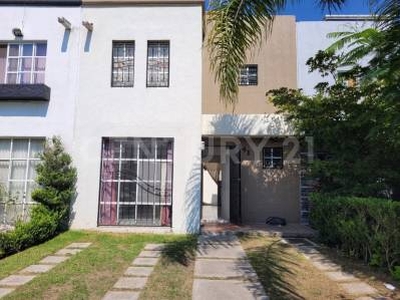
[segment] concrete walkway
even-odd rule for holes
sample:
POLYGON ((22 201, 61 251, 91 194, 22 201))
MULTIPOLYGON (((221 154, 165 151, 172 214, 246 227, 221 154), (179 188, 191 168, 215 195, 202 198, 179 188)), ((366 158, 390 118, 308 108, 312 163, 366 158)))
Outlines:
POLYGON ((5 296, 12 292, 18 287, 23 285, 29 282, 37 276, 50 270, 59 264, 65 261, 74 255, 78 253, 92 244, 90 243, 73 243, 68 246, 60 250, 53 255, 48 256, 44 258, 37 264, 31 265, 20 271, 17 274, 11 275, 1 280, 0 281, 0 298, 5 296))
POLYGON ((341 269, 341 266, 334 263, 318 251, 318 245, 307 239, 286 239, 285 241, 291 244, 309 260, 313 266, 324 273, 327 277, 333 281, 338 282, 341 287, 345 292, 353 297, 352 299, 361 300, 371 300, 376 299, 376 297, 380 298, 377 290, 368 284, 362 281, 352 274, 345 272, 341 269))
POLYGON ((261 284, 260 283, 256 274, 246 257, 246 255, 237 238, 234 234, 228 232, 224 233, 208 234, 203 234, 199 237, 197 254, 195 264, 194 278, 192 300, 217 300, 226 299, 233 300, 268 299, 261 284))
POLYGON ((147 244, 144 249, 132 263, 132 264, 118 280, 114 285, 111 290, 107 292, 103 299, 104 300, 138 300, 140 292, 145 286, 149 277, 153 271, 155 266, 158 262, 161 255, 161 252, 164 247, 164 244, 147 244))

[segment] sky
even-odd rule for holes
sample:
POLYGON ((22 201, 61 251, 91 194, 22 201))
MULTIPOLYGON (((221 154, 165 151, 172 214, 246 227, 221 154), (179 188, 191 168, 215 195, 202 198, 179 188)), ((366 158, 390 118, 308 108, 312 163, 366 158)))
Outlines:
MULTIPOLYGON (((313 0, 302 0, 298 1, 294 1, 293 0, 294 4, 288 4, 286 8, 278 14, 289 15, 295 15, 298 21, 302 21, 323 20, 324 15, 328 14, 328 11, 322 11, 321 7, 317 5, 317 1, 313 0)), ((348 0, 344 7, 339 11, 332 11, 332 14, 371 14, 370 9, 368 5, 368 1, 362 0, 348 0)))
MULTIPOLYGON (((310 21, 323 20, 323 18, 328 12, 321 9, 317 4, 317 0, 295 0, 291 1, 286 1, 289 3, 285 9, 278 14, 285 15, 295 15, 298 21, 310 21)), ((345 6, 339 11, 332 11, 332 14, 371 14, 370 9, 368 5, 369 0, 347 0, 345 6)), ((209 1, 210 0, 206 0, 206 8, 209 1)))

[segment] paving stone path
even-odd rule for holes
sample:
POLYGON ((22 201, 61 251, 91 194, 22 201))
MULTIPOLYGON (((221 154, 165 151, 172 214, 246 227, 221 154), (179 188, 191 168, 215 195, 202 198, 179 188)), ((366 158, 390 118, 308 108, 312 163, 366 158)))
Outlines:
POLYGON ((199 236, 197 254, 195 264, 192 300, 217 300, 226 299, 233 300, 268 299, 261 284, 260 283, 256 274, 246 257, 246 255, 237 238, 233 233, 227 232, 224 233, 210 234, 205 233, 199 236))
POLYGON ((70 257, 78 253, 92 244, 90 243, 73 243, 68 246, 60 250, 53 255, 48 256, 44 258, 37 264, 31 265, 20 271, 17 274, 11 275, 1 280, 0 281, 0 298, 1 298, 14 291, 18 287, 23 285, 29 282, 37 276, 50 270, 60 263, 65 261, 70 257))
POLYGON ((147 281, 159 259, 164 246, 163 244, 147 244, 144 249, 132 263, 131 267, 128 267, 123 276, 119 278, 110 291, 107 292, 103 299, 104 300, 135 300, 139 298, 140 291, 145 287, 147 281))
POLYGON ((318 245, 307 239, 286 239, 285 241, 297 248, 314 266, 314 267, 323 272, 329 278, 333 281, 338 282, 342 289, 357 300, 366 300, 381 299, 378 294, 377 290, 368 284, 363 282, 352 274, 342 271, 341 266, 334 263, 318 251, 318 245))

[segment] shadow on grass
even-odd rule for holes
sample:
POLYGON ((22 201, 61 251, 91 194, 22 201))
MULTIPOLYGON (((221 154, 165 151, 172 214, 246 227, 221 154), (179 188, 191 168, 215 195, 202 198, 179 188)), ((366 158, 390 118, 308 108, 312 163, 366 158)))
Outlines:
MULTIPOLYGON (((298 294, 295 287, 291 282, 294 282, 296 275, 295 269, 298 267, 294 257, 287 252, 287 251, 290 246, 283 244, 278 240, 264 246, 258 247, 250 248, 247 255, 261 282, 266 292, 270 297, 272 299, 288 299, 295 300, 306 299, 298 294)), ((241 239, 246 239, 248 238, 242 235, 241 239)))
POLYGON ((174 262, 186 266, 188 266, 190 262, 195 258, 196 249, 197 245, 197 235, 189 235, 182 238, 173 241, 167 242, 165 247, 162 252, 162 258, 170 262, 174 262))

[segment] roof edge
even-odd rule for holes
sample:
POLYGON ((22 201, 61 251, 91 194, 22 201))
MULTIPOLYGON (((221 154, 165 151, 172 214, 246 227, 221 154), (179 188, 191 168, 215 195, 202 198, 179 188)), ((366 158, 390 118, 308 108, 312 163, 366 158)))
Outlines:
POLYGON ((0 6, 80 6, 82 5, 82 1, 80 0, 1 0, 0 2, 0 6))
POLYGON ((204 0, 82 0, 82 5, 85 6, 114 6, 119 5, 117 6, 138 5, 202 5, 204 4, 204 0))

